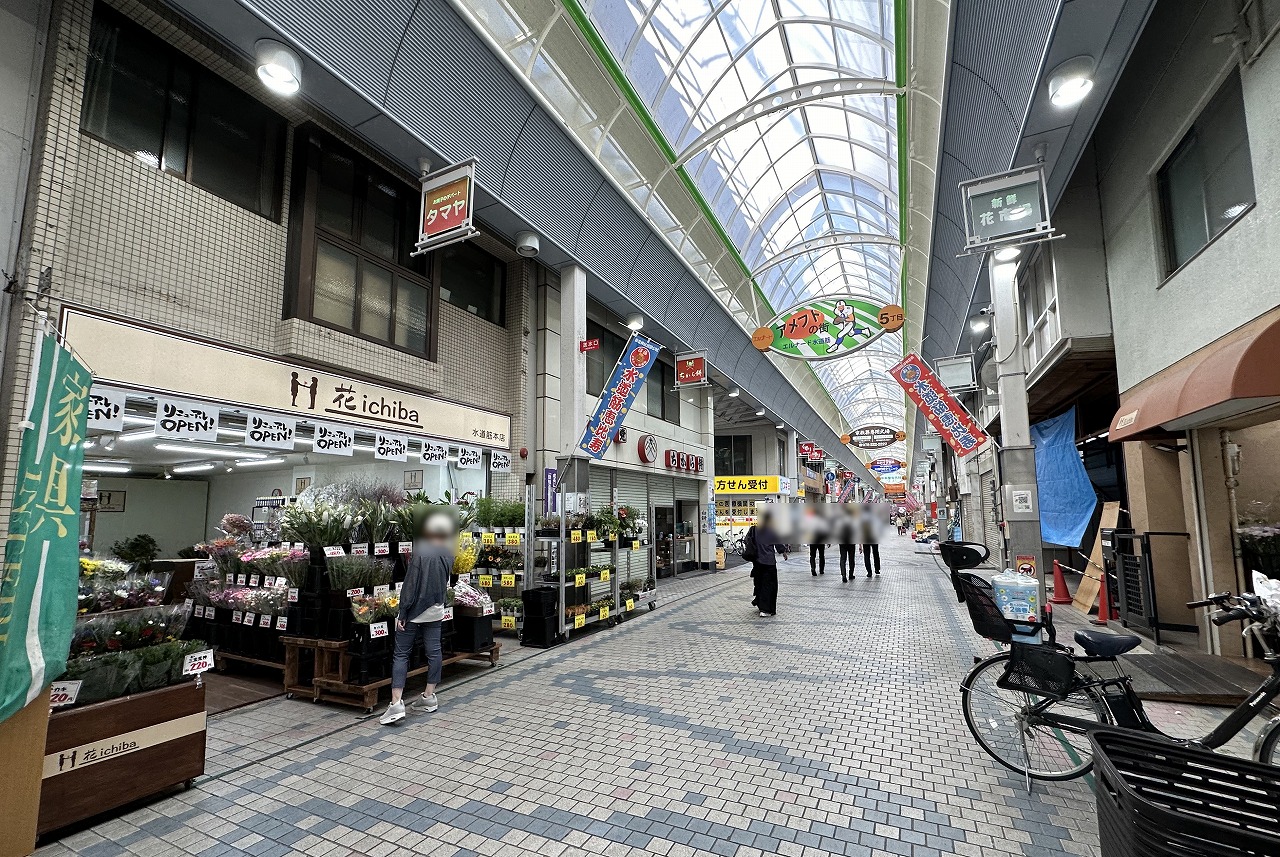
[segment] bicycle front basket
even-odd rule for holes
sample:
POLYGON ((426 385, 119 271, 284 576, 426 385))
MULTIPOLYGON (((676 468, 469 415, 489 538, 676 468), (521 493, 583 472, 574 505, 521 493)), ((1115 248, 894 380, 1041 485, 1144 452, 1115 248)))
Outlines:
POLYGON ((1075 672, 1074 660, 1067 652, 1053 646, 1013 643, 1011 647, 1011 655, 1004 675, 998 680, 997 685, 1004 689, 1026 692, 1059 700, 1066 699, 1070 692, 1075 672))

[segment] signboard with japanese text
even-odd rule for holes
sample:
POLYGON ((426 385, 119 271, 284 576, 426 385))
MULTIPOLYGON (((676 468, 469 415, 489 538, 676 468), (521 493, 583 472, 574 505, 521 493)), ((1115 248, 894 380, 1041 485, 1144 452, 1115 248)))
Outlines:
POLYGON ((929 422, 961 458, 979 450, 989 439, 967 410, 947 389, 936 376, 928 365, 913 351, 891 368, 890 373, 905 390, 908 396, 920 409, 929 422))
POLYGON ((376 459, 402 462, 407 461, 408 451, 408 438, 403 435, 377 431, 374 437, 374 454, 376 459))
POLYGON ((796 305, 774 317, 769 323, 756 330, 752 338, 753 344, 761 351, 772 351, 790 357, 806 360, 826 360, 851 354, 876 341, 883 335, 899 330, 903 325, 902 309, 896 306, 887 307, 853 296, 832 296, 813 300, 796 305))
POLYGON ((583 353, 600 349, 600 338, 591 338, 579 341, 579 350, 583 353))
POLYGON ((801 441, 797 443, 797 452, 798 456, 806 458, 811 454, 816 447, 815 442, 809 441, 801 441))
POLYGON ((422 178, 420 233, 414 255, 424 253, 431 249, 466 239, 477 232, 472 223, 475 159, 445 168, 422 178))
POLYGON ((901 470, 906 466, 905 462, 898 459, 890 458, 879 458, 868 463, 867 467, 872 471, 879 474, 894 474, 901 470))
POLYGON ((512 473, 512 455, 507 452, 491 451, 490 456, 490 472, 497 473, 512 473))
POLYGON ((597 461, 603 457, 609 446, 616 430, 621 425, 661 350, 661 345, 634 331, 626 344, 600 397, 595 410, 588 422, 577 448, 597 461))
POLYGON ((457 469, 480 469, 482 461, 482 450, 475 447, 459 447, 459 455, 457 465, 457 469))
POLYGON ((510 416, 325 372, 317 369, 246 351, 223 347, 138 325, 68 309, 63 311, 62 324, 66 337, 87 364, 93 366, 97 380, 155 394, 249 409, 262 409, 297 418, 320 419, 505 450, 510 444, 510 416))
POLYGON ((126 403, 126 393, 121 390, 94 385, 90 392, 87 420, 87 429, 111 432, 120 432, 123 428, 123 416, 126 403))
POLYGON ((781 480, 779 476, 762 475, 758 476, 716 476, 714 480, 714 493, 719 494, 776 494, 781 493, 781 480))
POLYGON ((154 432, 155 437, 168 439, 213 442, 218 439, 219 408, 205 404, 166 398, 157 398, 154 432))
POLYGON ((963 208, 966 238, 965 251, 981 252, 1003 243, 1020 243, 1026 240, 1041 240, 1052 237, 1053 229, 1049 221, 1043 173, 1038 165, 1018 169, 961 183, 960 188, 964 201, 963 208))
POLYGON ((355 443, 355 434, 353 429, 343 426, 325 423, 317 423, 314 428, 312 447, 313 451, 323 454, 349 457, 353 455, 355 443))
POLYGON ((78 597, 79 505, 89 395, 93 380, 87 367, 50 335, 37 339, 14 478, 14 491, 0 583, 0 723, 44 693, 52 680, 64 673, 75 621, 75 605, 78 597))
POLYGON ((880 449, 905 440, 906 436, 905 432, 887 426, 877 425, 870 425, 853 429, 849 434, 850 439, 849 443, 858 448, 868 450, 880 449))
POLYGON ((429 441, 424 441, 423 443, 421 459, 424 464, 443 466, 447 465, 448 453, 448 446, 445 444, 441 444, 429 441))
POLYGON ((543 515, 549 515, 558 514, 559 508, 559 488, 558 471, 554 468, 544 468, 543 495, 543 515))
POLYGON ((252 411, 246 413, 245 446, 293 451, 295 445, 297 419, 252 411))
POLYGON ((825 450, 817 446, 813 446, 806 456, 808 461, 813 462, 824 462, 826 457, 825 450))
POLYGON ((676 386, 699 386, 707 384, 707 357, 705 351, 683 353, 676 357, 676 386))

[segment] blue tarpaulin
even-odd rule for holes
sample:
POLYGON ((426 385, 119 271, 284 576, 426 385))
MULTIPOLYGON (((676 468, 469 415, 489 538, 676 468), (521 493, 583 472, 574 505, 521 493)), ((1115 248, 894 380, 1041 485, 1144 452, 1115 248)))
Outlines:
POLYGON ((1031 426, 1032 441, 1035 447, 1037 483, 1042 540, 1048 543, 1079 548, 1095 510, 1097 498, 1075 444, 1075 407, 1059 416, 1031 426))

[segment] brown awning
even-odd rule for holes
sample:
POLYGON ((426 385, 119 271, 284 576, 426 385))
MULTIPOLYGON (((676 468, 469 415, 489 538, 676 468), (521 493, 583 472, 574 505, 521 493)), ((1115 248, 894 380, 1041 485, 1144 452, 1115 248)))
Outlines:
POLYGON ((1221 421, 1280 402, 1280 310, 1273 310, 1182 359, 1122 394, 1120 408, 1111 423, 1109 440, 1113 442, 1161 437, 1190 428, 1221 421))

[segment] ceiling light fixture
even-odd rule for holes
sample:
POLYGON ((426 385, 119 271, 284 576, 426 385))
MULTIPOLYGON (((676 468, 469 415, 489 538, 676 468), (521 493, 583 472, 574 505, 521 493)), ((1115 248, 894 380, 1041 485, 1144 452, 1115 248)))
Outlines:
POLYGON ((144 439, 155 439, 155 435, 153 429, 142 429, 124 433, 119 436, 120 441, 131 442, 144 439))
POLYGON ((172 479, 172 471, 167 467, 161 469, 163 474, 165 480, 172 479))
POLYGON ((301 60, 293 50, 281 42, 269 39, 257 40, 254 48, 258 76, 267 88, 278 94, 285 95, 294 95, 300 88, 301 60))
POLYGON ((1022 250, 1018 247, 1005 247, 995 251, 993 255, 997 262, 1008 262, 1020 257, 1022 250))
POLYGON ((1237 203, 1224 210, 1221 218, 1229 220, 1237 218, 1249 208, 1249 203, 1237 203))
POLYGON ((271 457, 255 460, 238 460, 234 463, 239 467, 248 467, 264 465, 280 464, 285 462, 285 458, 281 457, 271 457))
POLYGON ((172 472, 181 474, 206 471, 214 469, 214 463, 203 463, 181 466, 172 468, 172 472))
POLYGON ((735 398, 739 396, 741 391, 739 387, 734 387, 728 392, 728 396, 735 398))
POLYGON ((764 409, 760 409, 755 412, 756 417, 757 416, 764 416, 766 412, 764 409))
POLYGON ((776 428, 780 430, 785 429, 785 425, 782 423, 777 423, 776 428))
POLYGON ((230 458, 239 458, 258 459, 267 458, 267 454, 257 453, 251 453, 229 447, 206 447, 190 445, 163 443, 157 443, 154 448, 159 451, 194 454, 199 455, 209 455, 230 458))
POLYGON ((970 328, 973 333, 982 333, 989 329, 991 323, 985 318, 975 318, 970 321, 970 328))
POLYGON ((1072 107, 1083 101, 1093 87, 1094 60, 1087 56, 1077 56, 1065 61, 1054 68, 1049 77, 1048 90, 1051 103, 1058 108, 1072 107))
POLYGON ((640 331, 644 326, 644 316, 637 312, 636 313, 632 313, 627 317, 626 326, 633 331, 640 331))
POLYGON ((119 474, 123 474, 131 472, 131 467, 127 465, 91 462, 85 462, 82 469, 86 471, 97 473, 119 474))

